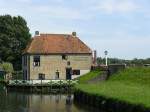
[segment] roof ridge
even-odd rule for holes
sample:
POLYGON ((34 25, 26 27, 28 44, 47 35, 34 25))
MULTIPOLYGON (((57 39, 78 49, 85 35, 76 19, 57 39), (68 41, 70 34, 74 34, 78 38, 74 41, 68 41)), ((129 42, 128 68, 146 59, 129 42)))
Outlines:
POLYGON ((72 34, 65 34, 61 33, 63 34, 50 33, 40 33, 40 35, 68 35, 72 36, 72 34))

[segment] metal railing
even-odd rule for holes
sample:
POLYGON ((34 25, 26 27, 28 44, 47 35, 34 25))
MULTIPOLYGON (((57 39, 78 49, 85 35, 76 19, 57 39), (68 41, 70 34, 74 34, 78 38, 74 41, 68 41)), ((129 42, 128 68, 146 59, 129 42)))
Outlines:
POLYGON ((57 86, 64 85, 72 85, 70 86, 77 84, 78 82, 78 80, 62 80, 64 79, 60 80, 55 80, 51 79, 49 80, 9 80, 8 85, 21 85, 19 86, 24 85, 30 85, 28 86, 32 85, 30 86, 35 85, 48 85, 46 86, 57 85, 55 86, 59 85, 57 86))

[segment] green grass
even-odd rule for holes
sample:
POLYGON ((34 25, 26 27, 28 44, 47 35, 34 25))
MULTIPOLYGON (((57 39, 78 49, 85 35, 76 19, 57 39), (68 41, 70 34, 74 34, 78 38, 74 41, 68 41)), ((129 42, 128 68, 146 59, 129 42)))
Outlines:
POLYGON ((89 82, 89 80, 94 78, 101 74, 102 72, 99 70, 95 70, 93 71, 92 71, 78 78, 80 84, 81 83, 87 83, 88 80, 89 82))
POLYGON ((90 94, 95 94, 109 98, 115 99, 118 100, 127 102, 133 104, 140 104, 145 106, 146 107, 150 107, 150 68, 129 68, 122 71, 121 71, 115 75, 114 75, 107 81, 100 84, 80 84, 75 87, 81 90, 90 94))

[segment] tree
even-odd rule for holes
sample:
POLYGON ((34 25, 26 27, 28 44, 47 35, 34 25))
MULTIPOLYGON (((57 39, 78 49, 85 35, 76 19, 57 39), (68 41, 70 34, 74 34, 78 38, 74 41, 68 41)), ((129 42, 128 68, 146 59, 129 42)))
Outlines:
POLYGON ((9 15, 3 15, 5 16, 0 16, 0 60, 7 62, 9 62, 13 64, 15 70, 20 70, 21 68, 21 56, 23 49, 25 49, 26 46, 28 42, 31 38, 31 34, 29 33, 29 29, 25 20, 21 16, 13 17, 9 15))
MULTIPOLYGON (((144 59, 139 59, 135 58, 131 60, 120 59, 116 58, 108 58, 108 63, 111 64, 121 64, 132 65, 141 66, 145 64, 150 64, 150 58, 144 59)), ((100 66, 100 64, 104 64, 105 62, 105 58, 98 57, 97 60, 97 62, 100 66)))

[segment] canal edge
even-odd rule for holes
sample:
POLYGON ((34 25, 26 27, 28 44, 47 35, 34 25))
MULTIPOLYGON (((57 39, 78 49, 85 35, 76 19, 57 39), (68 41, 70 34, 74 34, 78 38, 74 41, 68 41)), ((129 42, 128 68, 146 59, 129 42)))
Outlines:
POLYGON ((107 97, 94 94, 90 94, 78 89, 75 89, 74 92, 74 102, 78 102, 77 103, 91 106, 97 109, 98 110, 102 110, 110 112, 150 112, 150 108, 144 107, 143 105, 137 104, 133 104, 123 101, 122 101, 115 99, 111 98, 107 98, 107 97))

